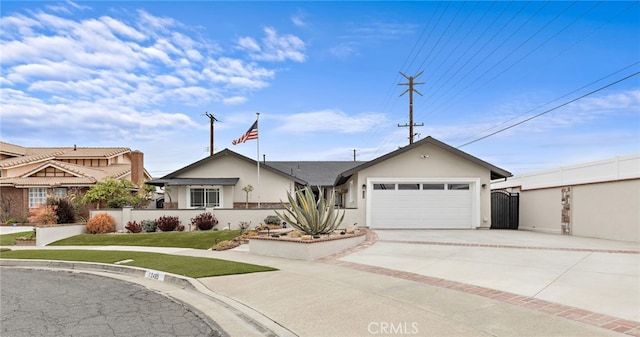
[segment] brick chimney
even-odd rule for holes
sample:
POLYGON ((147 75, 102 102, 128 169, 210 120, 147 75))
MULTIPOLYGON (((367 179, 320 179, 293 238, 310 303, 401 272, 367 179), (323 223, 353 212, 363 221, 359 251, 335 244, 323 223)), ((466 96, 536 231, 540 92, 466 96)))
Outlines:
POLYGON ((130 153, 131 161, 131 180, 134 184, 141 185, 145 177, 144 174, 144 156, 141 151, 135 150, 130 153))

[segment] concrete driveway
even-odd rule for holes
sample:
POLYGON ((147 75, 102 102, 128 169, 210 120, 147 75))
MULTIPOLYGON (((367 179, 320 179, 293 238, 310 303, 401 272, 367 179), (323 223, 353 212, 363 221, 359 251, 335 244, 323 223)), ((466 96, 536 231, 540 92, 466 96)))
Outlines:
POLYGON ((593 312, 640 322, 640 243, 604 240, 521 231, 497 230, 376 230, 377 242, 369 247, 339 258, 340 261, 394 270, 488 288, 583 309, 593 312))

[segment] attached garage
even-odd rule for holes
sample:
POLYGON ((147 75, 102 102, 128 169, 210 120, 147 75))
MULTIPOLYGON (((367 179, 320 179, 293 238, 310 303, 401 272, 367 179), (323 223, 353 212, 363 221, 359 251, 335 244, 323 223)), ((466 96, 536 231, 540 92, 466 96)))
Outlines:
POLYGON ((370 178, 370 218, 369 227, 377 229, 464 229, 473 228, 477 199, 474 195, 477 194, 476 182, 467 180, 433 181, 425 181, 420 179, 395 181, 391 180, 379 181, 370 178))
POLYGON ((491 224, 490 189, 486 187, 495 179, 504 179, 512 174, 506 171, 432 138, 426 138, 344 172, 339 175, 334 185, 339 190, 346 191, 344 207, 356 209, 367 226, 374 229, 458 229, 489 228, 491 224))

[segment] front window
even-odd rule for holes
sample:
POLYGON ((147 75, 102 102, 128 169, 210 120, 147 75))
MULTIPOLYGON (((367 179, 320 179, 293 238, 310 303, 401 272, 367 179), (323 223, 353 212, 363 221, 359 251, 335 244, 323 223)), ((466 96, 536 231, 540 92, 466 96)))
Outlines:
POLYGON ((190 203, 189 207, 193 208, 216 207, 220 207, 220 188, 190 188, 190 203))
POLYGON ((67 194, 67 188, 55 188, 54 191, 54 196, 55 196, 62 199, 62 198, 66 198, 67 194))
POLYGON ((45 188, 39 187, 37 188, 29 188, 29 208, 35 208, 39 206, 40 205, 44 205, 46 204, 47 194, 47 189, 45 188))

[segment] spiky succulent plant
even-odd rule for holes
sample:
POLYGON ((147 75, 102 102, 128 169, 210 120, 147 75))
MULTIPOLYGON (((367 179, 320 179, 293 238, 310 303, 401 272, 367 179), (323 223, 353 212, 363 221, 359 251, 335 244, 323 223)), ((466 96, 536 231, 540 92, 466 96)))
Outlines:
POLYGON ((327 234, 333 232, 340 225, 344 218, 344 210, 340 217, 339 210, 335 208, 335 194, 332 190, 326 201, 320 187, 317 200, 310 186, 308 186, 303 189, 298 190, 293 194, 287 192, 289 204, 284 206, 285 210, 281 213, 275 211, 279 218, 288 223, 293 227, 308 235, 314 235, 327 234))

